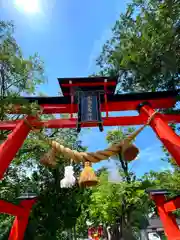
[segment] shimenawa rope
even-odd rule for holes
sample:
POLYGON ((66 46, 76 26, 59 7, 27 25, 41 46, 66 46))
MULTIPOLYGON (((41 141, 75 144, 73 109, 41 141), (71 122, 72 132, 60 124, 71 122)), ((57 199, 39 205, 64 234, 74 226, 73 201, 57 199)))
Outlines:
MULTIPOLYGON (((62 154, 68 158, 73 160, 76 162, 85 162, 87 161, 95 163, 108 158, 117 154, 121 151, 122 146, 125 144, 130 144, 135 138, 144 128, 150 124, 154 117, 157 112, 154 112, 149 118, 146 124, 141 127, 125 139, 119 143, 117 144, 113 144, 109 147, 103 150, 94 152, 79 152, 75 150, 71 150, 71 149, 64 146, 57 142, 58 141, 51 140, 47 138, 42 134, 38 132, 36 132, 40 139, 44 141, 49 145, 50 145, 55 153, 57 152, 61 154, 62 154)), ((25 123, 33 130, 38 130, 32 126, 30 122, 26 119, 24 119, 25 123)))

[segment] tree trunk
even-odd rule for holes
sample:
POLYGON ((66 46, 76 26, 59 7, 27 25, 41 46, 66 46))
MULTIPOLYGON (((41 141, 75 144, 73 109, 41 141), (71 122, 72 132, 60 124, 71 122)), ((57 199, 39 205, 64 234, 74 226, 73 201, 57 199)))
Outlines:
POLYGON ((123 230, 123 238, 121 239, 125 240, 128 239, 129 240, 133 240, 137 239, 134 237, 132 232, 131 229, 125 228, 123 230))
POLYGON ((123 224, 121 225, 122 227, 119 226, 119 224, 115 224, 114 226, 110 227, 110 226, 106 228, 106 233, 104 234, 105 240, 135 240, 135 237, 133 236, 132 229, 130 229, 126 226, 123 224))
POLYGON ((74 225, 73 230, 74 240, 77 240, 76 231, 76 225, 74 225))
POLYGON ((105 240, 109 240, 110 236, 109 229, 109 225, 108 227, 104 227, 103 230, 103 239, 105 240))
POLYGON ((112 240, 119 240, 120 238, 120 231, 119 224, 115 224, 117 225, 114 225, 113 229, 112 240))
POLYGON ((109 225, 106 229, 107 233, 107 236, 106 234, 105 239, 110 240, 120 240, 120 236, 119 225, 117 224, 114 225, 110 227, 109 225))

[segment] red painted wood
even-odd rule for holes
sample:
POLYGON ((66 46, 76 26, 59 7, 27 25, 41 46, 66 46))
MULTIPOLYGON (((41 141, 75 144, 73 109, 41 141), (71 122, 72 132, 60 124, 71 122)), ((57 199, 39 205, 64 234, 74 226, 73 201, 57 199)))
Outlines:
POLYGON ((164 204, 166 200, 164 195, 153 195, 152 198, 155 201, 158 212, 159 215, 163 225, 164 229, 164 231, 168 239, 169 240, 180 240, 180 231, 176 222, 176 220, 172 213, 167 213, 164 207, 164 204))
POLYGON ((23 215, 19 216, 19 214, 15 219, 13 223, 13 225, 11 229, 10 234, 8 239, 11 240, 23 240, 24 238, 25 231, 27 227, 29 215, 30 215, 30 212, 33 205, 36 201, 36 199, 31 199, 33 200, 25 200, 21 201, 20 206, 23 207, 24 211, 23 215))
MULTIPOLYGON (((128 126, 132 125, 132 126, 145 124, 147 120, 147 117, 143 115, 139 115, 141 116, 132 116, 114 117, 102 118, 103 120, 103 125, 106 126, 128 126)), ((33 126, 36 127, 41 127, 43 126, 49 128, 76 128, 76 125, 77 119, 75 118, 71 119, 54 119, 46 121, 38 122, 40 121, 33 121, 33 126)), ((0 130, 10 130, 14 129, 19 122, 19 120, 15 121, 6 121, 0 122, 0 130)), ((174 115, 170 114, 172 115, 162 115, 164 119, 170 123, 180 123, 180 115, 174 115)), ((82 125, 84 126, 82 127, 95 127, 98 125, 95 123, 87 123, 82 125)))
POLYGON ((172 212, 179 208, 180 208, 180 196, 177 197, 168 201, 164 204, 164 207, 167 212, 172 212))
MULTIPOLYGON (((173 131, 171 127, 168 126, 168 123, 161 113, 159 113, 155 115, 150 124, 157 136, 162 142, 174 159, 179 166, 180 166, 180 137, 173 131)), ((143 113, 149 118, 155 112, 150 106, 146 105, 141 108, 141 113, 143 113)))
MULTIPOLYGON (((93 86, 103 86, 104 84, 104 82, 93 82, 89 83, 87 82, 81 83, 83 82, 78 82, 76 83, 71 83, 73 84, 69 83, 70 84, 66 83, 68 84, 63 84, 62 82, 61 86, 64 87, 70 87, 74 86, 72 87, 77 86, 75 87, 86 86, 88 87, 93 86)), ((117 82, 115 81, 113 82, 107 82, 107 86, 116 86, 117 82)))
MULTIPOLYGON (((104 81, 104 100, 105 104, 104 102, 106 111, 106 117, 110 116, 109 115, 108 106, 107 93, 107 81, 104 81)), ((102 113, 102 110, 101 111, 102 113)))
MULTIPOLYGON (((27 125, 23 120, 20 120, 14 129, 12 133, 9 134, 7 139, 5 142, 0 145, 0 179, 2 179, 6 170, 13 159, 26 138, 30 130, 30 129, 27 125)), ((31 119, 29 116, 27 119, 31 119)))
MULTIPOLYGON (((76 104, 42 104, 40 105, 42 109, 44 114, 48 114, 65 113, 71 113, 71 112, 73 108, 73 113, 77 113, 78 111, 78 105, 76 104)), ((123 111, 136 110, 138 105, 147 100, 137 100, 135 101, 108 101, 108 110, 109 112, 118 111, 123 111)), ((174 98, 166 98, 168 99, 163 99, 149 100, 147 101, 151 104, 152 108, 157 109, 166 108, 171 108, 176 103, 176 99, 174 98)), ((106 112, 107 108, 106 107, 106 103, 102 103, 101 106, 101 112, 106 112)), ((20 110, 17 109, 19 109, 17 105, 16 107, 16 111, 10 113, 13 114, 20 114, 20 110)))
MULTIPOLYGON (((123 111, 136 110, 138 105, 142 102, 143 102, 143 100, 139 100, 137 101, 125 101, 119 102, 121 101, 114 102, 108 101, 108 110, 109 112, 118 111, 123 111)), ((47 114, 58 113, 70 113, 72 108, 71 104, 45 104, 41 105, 42 109, 43 109, 43 113, 47 114)), ((168 99, 164 99, 150 100, 148 101, 154 109, 166 108, 170 108, 175 104, 175 100, 174 98, 170 98, 168 99)), ((101 105, 101 112, 106 112, 106 104, 104 103, 102 104, 101 105)), ((77 104, 73 104, 73 109, 74 113, 77 113, 78 109, 78 108, 77 104)))
MULTIPOLYGON (((136 110, 138 105, 146 100, 138 100, 136 101, 121 101, 123 102, 117 101, 108 101, 108 110, 109 112, 118 111, 123 111, 136 110)), ((70 113, 71 109, 71 104, 44 104, 40 106, 43 108, 43 113, 49 114, 56 113, 70 113)), ((173 98, 167 98, 169 99, 164 99, 148 100, 148 101, 154 109, 169 108, 170 108, 175 104, 176 100, 173 98)), ((106 112, 106 104, 104 103, 102 104, 101 105, 101 110, 102 112, 106 112)), ((73 107, 74 113, 77 113, 78 109, 78 108, 77 104, 74 104, 73 107)))
POLYGON ((24 213, 24 209, 22 207, 18 206, 15 205, 9 202, 3 201, 5 200, 0 200, 0 212, 3 213, 15 216, 23 215, 24 213))
POLYGON ((163 115, 162 113, 163 119, 164 119, 169 123, 180 123, 180 114, 167 114, 163 115))

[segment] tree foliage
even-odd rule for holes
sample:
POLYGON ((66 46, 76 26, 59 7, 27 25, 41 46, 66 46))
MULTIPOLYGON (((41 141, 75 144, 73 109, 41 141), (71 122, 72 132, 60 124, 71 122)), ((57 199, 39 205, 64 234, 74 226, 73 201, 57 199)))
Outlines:
MULTIPOLYGON (((57 156, 58 165, 55 169, 46 168, 39 163, 40 158, 50 148, 47 144, 39 139, 36 133, 32 131, 29 135, 13 161, 9 167, 3 179, 0 183, 0 194, 2 199, 14 202, 17 197, 22 193, 27 192, 32 192, 36 193, 38 197, 38 201, 35 205, 31 214, 29 224, 26 232, 25 239, 61 239, 61 233, 71 228, 75 225, 77 217, 80 216, 83 190, 75 186, 71 189, 60 189, 60 181, 63 177, 65 165, 69 165, 70 160, 61 156, 57 156)), ((1 120, 6 119, 10 120, 19 118, 19 116, 6 114, 6 104, 4 100, 11 102, 12 97, 17 97, 23 94, 34 94, 37 86, 45 81, 43 63, 38 54, 24 60, 21 50, 13 36, 14 31, 14 27, 13 23, 0 21, 0 94, 1 98, 0 115, 1 120)), ((79 150, 84 150, 81 145, 76 130, 72 129, 58 129, 52 130, 42 129, 41 133, 45 134, 48 138, 56 140, 71 148, 79 150)), ((1 215, 0 232, 1 239, 7 239, 13 218, 6 215, 1 215)), ((74 165, 76 176, 79 173, 81 166, 77 164, 74 165)), ((35 105, 26 105, 25 109, 30 111, 35 109, 35 105)), ((3 138, 0 140, 5 140, 9 131, 2 131, 3 138)), ((43 116, 42 119, 53 118, 53 116, 43 116)))
POLYGON ((180 58, 180 24, 179 20, 180 16, 180 8, 178 0, 164 0, 160 1, 154 0, 133 0, 128 6, 125 13, 120 15, 120 17, 116 22, 112 30, 112 36, 103 47, 101 54, 97 60, 97 64, 100 66, 102 75, 118 76, 120 84, 120 91, 149 91, 173 89, 179 88, 180 58))
POLYGON ((5 96, 15 96, 22 92, 27 93, 35 93, 35 89, 37 85, 43 83, 45 79, 44 75, 44 71, 43 62, 40 58, 37 53, 30 57, 26 59, 23 56, 22 52, 15 39, 13 35, 14 33, 14 26, 12 22, 8 22, 0 21, 0 79, 1 93, 0 91, 1 100, 5 96))
MULTIPOLYGON (((132 0, 132 2, 128 5, 125 13, 121 14, 119 18, 116 22, 112 30, 112 36, 103 46, 101 54, 97 60, 97 64, 100 68, 100 74, 118 77, 119 83, 117 90, 120 92, 129 92, 169 90, 174 90, 180 88, 180 23, 180 6, 178 0, 163 0, 159 1, 155 0, 132 0)), ((165 109, 166 113, 170 113, 179 114, 179 103, 178 101, 174 109, 165 109)), ((164 149, 166 155, 165 159, 175 166, 175 162, 164 149)), ((175 131, 180 129, 177 128, 173 126, 175 131)))
MULTIPOLYGON (((78 220, 78 226, 82 224, 84 229, 89 227, 83 223, 89 220, 93 226, 98 226, 99 224, 103 224, 105 231, 105 236, 108 231, 113 240, 119 239, 122 237, 125 239, 137 239, 140 233, 140 229, 145 229, 148 224, 148 215, 153 212, 157 213, 155 205, 146 192, 147 189, 166 189, 171 193, 170 197, 175 196, 180 193, 178 189, 179 175, 179 170, 175 169, 173 172, 169 171, 155 172, 151 171, 140 178, 135 175, 132 171, 129 163, 122 159, 121 154, 113 158, 116 164, 121 180, 113 181, 109 178, 109 174, 108 169, 104 168, 97 171, 99 178, 99 185, 91 189, 91 194, 87 197, 88 201, 88 205, 86 205, 86 210, 82 212, 78 220), (118 230, 120 226, 121 231, 118 230)), ((135 129, 131 128, 123 129, 121 127, 108 132, 106 140, 107 139, 108 143, 115 143, 120 141, 128 135, 132 133, 135 129)), ((179 217, 179 211, 175 212, 179 217)))
MULTIPOLYGON (((101 223, 109 229, 110 226, 110 232, 113 239, 120 239, 122 236, 126 239, 135 239, 134 233, 138 233, 138 229, 144 225, 142 224, 147 224, 146 219, 146 214, 148 213, 151 202, 148 197, 143 188, 151 185, 147 180, 146 184, 142 181, 136 178, 135 174, 129 169, 129 163, 124 160, 120 154, 112 158, 116 162, 121 181, 113 182, 109 179, 108 169, 103 168, 98 171, 99 179, 100 180, 98 186, 93 188, 90 196, 89 197, 89 204, 84 216, 84 212, 82 212, 84 217, 86 214, 86 219, 93 223, 95 226, 101 223), (119 225, 121 230, 119 233, 119 225)), ((115 143, 120 141, 124 139, 126 135, 128 135, 133 132, 134 128, 124 129, 119 128, 108 132, 107 136, 107 140, 109 144, 115 143)))

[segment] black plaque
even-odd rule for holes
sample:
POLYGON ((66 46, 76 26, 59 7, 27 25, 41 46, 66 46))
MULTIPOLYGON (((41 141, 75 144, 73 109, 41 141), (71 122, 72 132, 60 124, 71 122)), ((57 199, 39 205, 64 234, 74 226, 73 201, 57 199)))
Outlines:
POLYGON ((93 93, 91 92, 82 92, 82 91, 78 93, 78 115, 77 128, 77 132, 79 132, 81 131, 81 127, 83 123, 96 123, 99 127, 100 131, 103 131, 103 127, 101 115, 100 106, 100 93, 98 92, 93 93))
POLYGON ((99 111, 98 96, 96 95, 82 95, 81 98, 81 104, 80 102, 81 108, 81 122, 98 122, 102 120, 99 117, 99 111))

